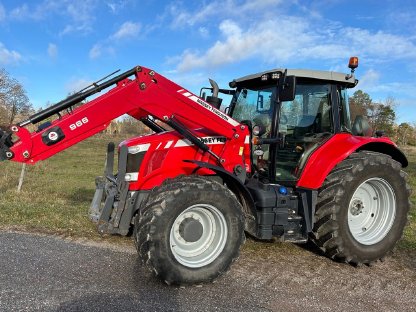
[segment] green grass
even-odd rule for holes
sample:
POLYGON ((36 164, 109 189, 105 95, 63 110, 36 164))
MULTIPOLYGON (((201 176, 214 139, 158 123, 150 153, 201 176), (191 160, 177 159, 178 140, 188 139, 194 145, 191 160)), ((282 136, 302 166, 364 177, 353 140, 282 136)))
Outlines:
MULTIPOLYGON (((17 190, 18 180, 22 165, 14 162, 0 162, 0 228, 17 229, 60 234, 65 236, 84 237, 95 239, 100 238, 95 226, 88 218, 89 205, 95 190, 95 176, 103 174, 106 148, 107 143, 112 140, 117 143, 121 140, 99 135, 91 138, 45 161, 40 162, 33 166, 28 165, 22 190, 19 194, 17 190)), ((403 250, 416 250, 416 149, 407 149, 406 153, 409 159, 409 167, 405 169, 409 175, 409 183, 415 191, 411 198, 412 206, 409 216, 409 223, 405 230, 404 236, 398 247, 403 250)), ((270 248, 264 245, 252 243, 247 248, 270 248)), ((125 241, 124 237, 111 238, 120 242, 125 241)))
POLYGON ((12 162, 2 162, 0 166, 1 170, 0 181, 0 192, 2 197, 0 201, 0 226, 4 228, 14 228, 62 234, 70 236, 90 237, 98 237, 95 226, 88 218, 89 205, 95 190, 95 176, 103 174, 105 158, 106 146, 112 138, 96 136, 66 150, 47 160, 26 167, 26 173, 21 192, 17 192, 18 179, 23 165, 12 162))
POLYGON ((413 191, 410 199, 412 206, 408 216, 409 220, 408 224, 405 229, 403 237, 399 244, 399 248, 404 249, 409 249, 416 250, 416 148, 408 148, 404 149, 405 153, 408 158, 409 162, 409 166, 405 170, 408 174, 408 182, 413 191))

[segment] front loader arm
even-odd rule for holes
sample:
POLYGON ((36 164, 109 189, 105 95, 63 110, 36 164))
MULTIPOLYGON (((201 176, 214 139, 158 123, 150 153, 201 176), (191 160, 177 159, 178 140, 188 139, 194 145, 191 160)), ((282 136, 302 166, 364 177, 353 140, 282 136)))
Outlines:
MULTIPOLYGON (((227 141, 221 154, 216 158, 224 167, 242 164, 242 158, 245 138, 248 134, 247 128, 188 91, 164 77, 146 68, 138 66, 112 79, 101 84, 94 84, 93 88, 70 97, 36 114, 32 115, 29 119, 11 127, 9 132, 0 132, 0 160, 7 159, 18 162, 33 163, 47 158, 105 129, 112 120, 127 113, 137 119, 145 118, 150 116, 177 127, 178 133, 193 142, 192 129, 204 128, 216 135, 224 136, 227 141), (94 99, 72 110, 74 105, 96 93, 112 86, 110 90, 94 99), (58 118, 49 123, 40 124, 38 130, 30 132, 27 125, 36 124, 57 114, 58 118), (11 132, 19 139, 11 141, 11 132)), ((211 152, 204 149, 204 144, 197 141, 195 145, 205 152, 211 152)))

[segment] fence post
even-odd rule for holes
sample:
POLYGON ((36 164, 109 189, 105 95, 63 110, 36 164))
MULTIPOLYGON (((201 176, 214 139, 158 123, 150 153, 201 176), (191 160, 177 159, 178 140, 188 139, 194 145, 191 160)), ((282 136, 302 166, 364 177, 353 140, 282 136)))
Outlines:
POLYGON ((20 192, 21 190, 24 178, 26 166, 26 163, 23 163, 21 173, 19 179, 19 181, 17 191, 20 192))

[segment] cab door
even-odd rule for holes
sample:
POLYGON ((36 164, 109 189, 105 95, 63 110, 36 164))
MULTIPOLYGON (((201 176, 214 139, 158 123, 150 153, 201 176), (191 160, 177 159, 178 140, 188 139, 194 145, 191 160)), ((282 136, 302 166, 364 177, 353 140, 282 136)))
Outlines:
POLYGON ((296 182, 302 169, 310 154, 321 144, 331 137, 334 132, 332 98, 331 94, 332 90, 332 85, 324 82, 306 82, 298 81, 296 86, 295 97, 293 101, 284 101, 279 103, 280 107, 277 118, 278 120, 277 133, 274 135, 280 138, 279 143, 273 147, 274 168, 271 179, 278 183, 285 183, 296 182))

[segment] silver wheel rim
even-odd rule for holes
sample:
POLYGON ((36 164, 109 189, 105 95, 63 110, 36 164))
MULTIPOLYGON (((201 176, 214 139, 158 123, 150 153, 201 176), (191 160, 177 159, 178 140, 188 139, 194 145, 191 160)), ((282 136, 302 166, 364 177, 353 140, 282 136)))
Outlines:
POLYGON ((360 244, 367 245, 372 245, 381 241, 389 232, 394 222, 396 211, 396 200, 394 191, 390 184, 385 180, 380 178, 371 178, 362 183, 355 191, 349 204, 348 211, 348 223, 349 229, 352 235, 360 244))
POLYGON ((175 220, 170 232, 170 245, 172 253, 177 261, 183 265, 192 268, 197 268, 205 266, 213 262, 219 255, 223 251, 227 238, 228 229, 226 221, 222 213, 214 206, 206 204, 198 204, 190 207, 183 211, 175 220), (183 229, 186 220, 191 220, 198 228, 202 228, 202 233, 198 239, 194 241, 187 241, 184 236, 183 229))

